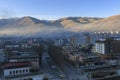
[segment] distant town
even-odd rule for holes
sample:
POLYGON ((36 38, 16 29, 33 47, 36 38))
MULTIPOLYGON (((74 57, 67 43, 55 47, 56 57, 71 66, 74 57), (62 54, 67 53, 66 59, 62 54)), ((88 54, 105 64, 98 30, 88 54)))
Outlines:
POLYGON ((56 37, 58 36, 52 37, 10 37, 5 34, 4 35, 0 37, 0 80, 119 80, 120 78, 120 31, 115 31, 117 32, 87 32, 75 33, 68 36, 56 37))

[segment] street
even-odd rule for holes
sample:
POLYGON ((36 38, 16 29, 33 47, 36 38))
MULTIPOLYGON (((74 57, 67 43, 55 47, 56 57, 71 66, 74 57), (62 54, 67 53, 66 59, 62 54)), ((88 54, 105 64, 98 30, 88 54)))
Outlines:
MULTIPOLYGON (((82 74, 78 73, 77 68, 70 64, 71 63, 65 62, 64 69, 64 71, 59 71, 59 70, 52 69, 50 65, 48 63, 46 59, 47 58, 45 57, 50 58, 47 52, 44 52, 42 56, 42 62, 41 71, 47 75, 52 77, 50 78, 53 80, 62 80, 60 79, 69 80, 74 80, 72 79, 77 80, 88 80, 87 77, 87 73, 82 74), (60 75, 66 75, 64 76, 66 77, 63 76, 63 78, 60 78, 60 75), (62 72, 64 73, 62 74, 61 72, 62 72)), ((58 66, 57 68, 59 69, 58 66)))

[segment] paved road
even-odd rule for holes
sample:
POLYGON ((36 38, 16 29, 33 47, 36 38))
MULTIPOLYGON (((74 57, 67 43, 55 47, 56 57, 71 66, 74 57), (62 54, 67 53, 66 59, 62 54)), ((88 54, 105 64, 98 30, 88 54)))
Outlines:
MULTIPOLYGON (((65 61, 64 69, 64 73, 66 77, 63 79, 62 80, 88 80, 87 77, 87 73, 83 74, 78 73, 77 68, 71 65, 70 63, 66 62, 65 61)), ((41 68, 42 72, 46 73, 47 74, 48 74, 54 78, 51 80, 61 80, 61 78, 59 77, 60 73, 59 71, 56 71, 51 68, 46 59, 46 57, 49 57, 48 53, 44 52, 43 54, 42 63, 42 67, 41 68)), ((61 72, 63 72, 62 70, 61 72)))
POLYGON ((44 52, 42 56, 42 62, 41 71, 47 75, 52 77, 53 79, 51 80, 60 80, 59 73, 58 71, 52 69, 48 63, 46 59, 46 57, 50 57, 49 56, 47 52, 44 52))
POLYGON ((64 71, 67 77, 67 80, 74 80, 72 79, 77 80, 88 80, 87 77, 87 73, 81 74, 78 72, 78 69, 69 63, 67 62, 65 62, 64 69, 64 71))

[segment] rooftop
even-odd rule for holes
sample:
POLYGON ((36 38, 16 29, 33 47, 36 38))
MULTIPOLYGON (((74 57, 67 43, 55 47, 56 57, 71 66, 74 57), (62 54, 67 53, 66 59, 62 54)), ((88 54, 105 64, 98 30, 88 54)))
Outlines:
POLYGON ((23 67, 27 67, 31 65, 31 63, 27 62, 9 62, 7 63, 6 63, 3 65, 4 69, 18 68, 23 67))
POLYGON ((21 54, 23 55, 14 55, 10 56, 10 59, 14 59, 23 58, 38 58, 39 57, 38 54, 23 54, 25 55, 21 54))

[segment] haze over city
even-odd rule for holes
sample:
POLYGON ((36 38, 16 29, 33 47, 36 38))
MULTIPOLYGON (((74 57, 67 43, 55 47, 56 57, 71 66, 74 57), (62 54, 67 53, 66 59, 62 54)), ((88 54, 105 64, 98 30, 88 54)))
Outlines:
POLYGON ((120 0, 0 0, 0 80, 120 80, 120 0))

